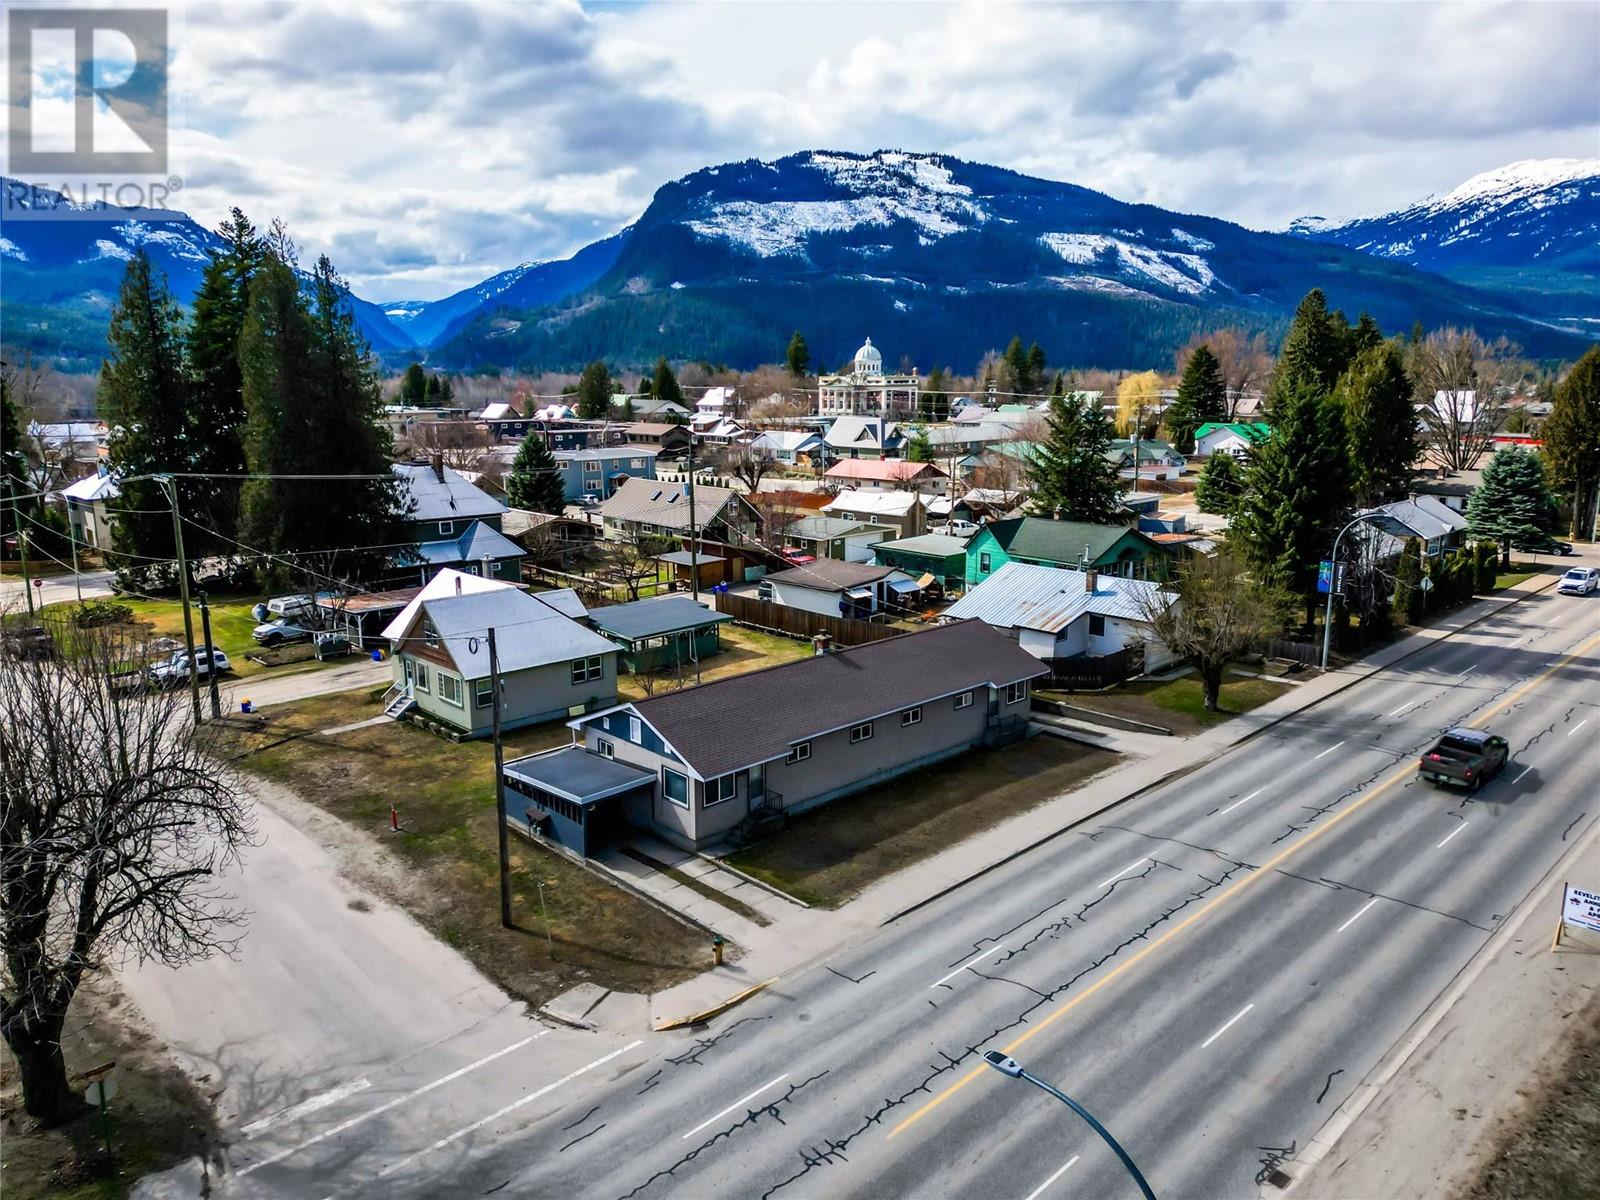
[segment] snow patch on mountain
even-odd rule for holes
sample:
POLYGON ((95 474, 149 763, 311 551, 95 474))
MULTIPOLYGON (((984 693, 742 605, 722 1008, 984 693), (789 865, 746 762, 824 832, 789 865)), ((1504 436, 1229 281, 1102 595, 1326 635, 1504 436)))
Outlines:
POLYGON ((1172 228, 1171 233, 1172 239, 1194 251, 1203 252, 1215 249, 1215 243, 1178 228, 1172 228))
POLYGON ((0 257, 10 257, 22 261, 27 261, 27 255, 18 245, 7 238, 0 237, 0 257))
POLYGON ((1167 289, 1191 295, 1198 295, 1210 289, 1216 281, 1216 276, 1205 259, 1195 254, 1159 250, 1102 234, 1062 233, 1045 233, 1038 239, 1066 261, 1078 265, 1113 264, 1119 272, 1141 276, 1167 289))
POLYGON ((104 258, 116 258, 126 261, 131 261, 134 256, 132 251, 120 243, 105 239, 96 239, 94 243, 97 253, 95 257, 104 258))
MULTIPOLYGON (((1443 195, 1431 196, 1409 211, 1438 212, 1470 205, 1498 207, 1563 184, 1600 176, 1600 159, 1563 158, 1539 160, 1521 160, 1472 177, 1443 195)), ((1543 204, 1561 202, 1556 198, 1544 200, 1543 204)))
POLYGON ((160 228, 141 221, 131 220, 117 223, 112 228, 128 245, 162 247, 173 257, 187 259, 198 262, 207 262, 209 257, 203 248, 196 245, 193 239, 178 231, 160 228))
MULTIPOLYGON (((903 221, 917 226, 920 237, 937 239, 960 231, 968 226, 943 205, 926 203, 923 196, 872 195, 840 200, 794 201, 734 201, 713 205, 705 215, 687 222, 688 227, 703 238, 728 242, 761 257, 803 254, 806 240, 817 235, 842 233, 864 226, 888 227, 903 221)), ((981 210, 969 204, 963 214, 973 221, 982 219, 981 210)))

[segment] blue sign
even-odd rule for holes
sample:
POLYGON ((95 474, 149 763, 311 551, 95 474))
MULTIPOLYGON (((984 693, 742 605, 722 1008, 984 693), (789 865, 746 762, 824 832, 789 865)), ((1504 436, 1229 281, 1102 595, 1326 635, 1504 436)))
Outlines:
POLYGON ((1319 594, 1326 594, 1333 590, 1333 575, 1334 563, 1329 560, 1322 560, 1319 565, 1317 581, 1317 590, 1319 594))

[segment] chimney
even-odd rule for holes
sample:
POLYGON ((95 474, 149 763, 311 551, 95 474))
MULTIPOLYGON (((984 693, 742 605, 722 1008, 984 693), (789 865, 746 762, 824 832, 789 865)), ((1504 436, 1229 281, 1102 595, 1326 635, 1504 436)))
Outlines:
POLYGON ((432 454, 430 459, 432 468, 438 481, 444 483, 444 472, 443 457, 442 453, 437 452, 432 454))
POLYGON ((458 573, 455 579, 455 592, 458 596, 462 594, 462 581, 460 576, 458 573))
POLYGON ((833 638, 827 632, 819 632, 813 636, 814 656, 825 656, 831 652, 833 638))
POLYGON ((1098 572, 1093 569, 1088 569, 1085 574, 1085 592, 1093 595, 1097 590, 1098 572))

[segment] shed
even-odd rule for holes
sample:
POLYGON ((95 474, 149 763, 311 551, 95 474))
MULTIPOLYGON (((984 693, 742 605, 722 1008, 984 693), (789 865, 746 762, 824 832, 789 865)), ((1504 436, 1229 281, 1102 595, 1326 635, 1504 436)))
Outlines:
POLYGON ((917 537, 881 542, 874 547, 879 565, 898 567, 914 574, 930 573, 947 588, 960 588, 964 582, 966 567, 966 539, 943 534, 926 534, 917 537))
POLYGON ((590 622, 597 631, 623 648, 620 658, 623 669, 632 673, 644 673, 679 667, 719 653, 721 649, 719 625, 732 620, 730 615, 714 611, 685 595, 671 595, 594 609, 589 615, 590 622))

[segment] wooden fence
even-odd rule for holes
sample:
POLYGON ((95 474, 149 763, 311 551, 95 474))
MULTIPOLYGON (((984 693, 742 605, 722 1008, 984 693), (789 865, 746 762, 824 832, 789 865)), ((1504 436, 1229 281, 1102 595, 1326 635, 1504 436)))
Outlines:
POLYGON ((1282 639, 1269 639, 1266 648, 1266 657, 1286 659, 1309 665, 1317 663, 1320 658, 1320 647, 1316 642, 1282 639))
POLYGON ((1035 686, 1055 690, 1099 690, 1119 684, 1139 670, 1139 664, 1134 656, 1124 649, 1102 656, 1081 655, 1064 658, 1047 658, 1042 660, 1051 673, 1047 680, 1037 681, 1035 686))
POLYGON ((736 622, 789 636, 808 639, 819 633, 827 633, 837 645, 850 646, 880 640, 907 632, 901 628, 862 620, 824 615, 766 601, 751 596, 724 593, 716 596, 716 609, 733 617, 736 622))

